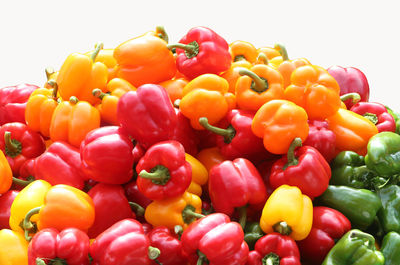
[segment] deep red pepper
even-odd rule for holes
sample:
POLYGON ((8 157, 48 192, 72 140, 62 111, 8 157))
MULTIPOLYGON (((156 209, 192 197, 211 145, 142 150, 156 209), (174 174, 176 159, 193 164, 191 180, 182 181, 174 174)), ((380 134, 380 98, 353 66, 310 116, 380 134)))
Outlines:
POLYGON ((249 253, 248 260, 246 265, 262 265, 266 264, 277 265, 301 265, 300 258, 300 253, 295 241, 291 237, 287 236, 274 232, 269 234, 262 237, 257 241, 255 245, 255 249, 249 253))
POLYGON ((262 209, 267 199, 267 194, 265 185, 257 169, 249 160, 242 158, 238 158, 232 161, 227 160, 211 168, 209 174, 208 189, 212 204, 216 211, 232 216, 236 208, 241 211, 240 222, 243 228, 245 226, 247 207, 260 210, 262 209))
MULTIPOLYGON (((363 72, 358 69, 354 67, 350 67, 346 68, 339 66, 332 66, 327 69, 328 73, 333 76, 338 83, 340 88, 340 95, 342 95, 354 92, 359 94, 361 98, 360 101, 365 102, 369 102, 369 97, 370 91, 368 82, 366 77, 363 72)), ((354 105, 352 99, 349 99, 344 102, 348 110, 354 105)))
POLYGON ((57 141, 52 143, 44 153, 35 159, 34 172, 35 172, 34 179, 41 179, 47 181, 52 185, 63 184, 69 185, 82 190, 84 187, 85 178, 81 169, 82 165, 80 157, 79 149, 65 142, 57 141))
POLYGON ((203 27, 194 27, 188 31, 186 35, 180 40, 178 44, 170 44, 166 47, 172 48, 176 48, 176 63, 178 71, 185 75, 187 78, 192 79, 202 74, 210 73, 213 74, 218 74, 229 69, 232 59, 229 50, 229 45, 226 40, 209 28, 203 27))
POLYGON ((136 217, 134 212, 132 212, 128 199, 126 198, 124 189, 119 185, 114 185, 101 183, 97 183, 88 193, 92 200, 94 204, 95 210, 95 220, 93 224, 88 231, 89 238, 94 238, 101 233, 107 229, 115 223, 121 220, 128 218, 134 218, 136 217))
POLYGON ((0 149, 4 152, 12 170, 14 176, 18 176, 20 168, 25 161, 31 158, 34 158, 40 155, 44 152, 46 148, 44 140, 40 134, 30 129, 26 124, 19 122, 14 122, 10 123, 7 123, 0 127, 0 149))
POLYGON ((12 188, 19 191, 23 189, 26 186, 35 180, 34 174, 35 175, 34 169, 35 159, 37 158, 32 158, 27 160, 22 164, 20 168, 18 177, 14 177, 13 182, 12 188))
POLYGON ((288 154, 275 162, 272 167, 269 180, 272 187, 275 189, 284 184, 292 186, 296 186, 300 189, 302 193, 312 198, 319 196, 327 189, 331 175, 331 170, 329 165, 319 151, 312 147, 308 146, 304 146, 296 149, 296 147, 300 146, 301 142, 300 138, 296 138, 292 143, 288 151, 288 154))
POLYGON ((175 108, 176 113, 177 117, 177 125, 174 131, 174 132, 173 136, 169 139, 179 141, 184 146, 185 150, 185 152, 193 156, 197 154, 198 150, 197 146, 199 141, 192 126, 190 124, 190 120, 182 114, 182 112, 177 108, 175 108))
POLYGON ((19 85, 0 88, 0 126, 6 123, 14 122, 18 122, 25 123, 25 114, 26 104, 31 94, 34 90, 38 88, 38 86, 30 84, 21 84, 19 85))
POLYGON ((229 217, 227 215, 220 213, 213 213, 195 221, 188 226, 184 231, 181 238, 184 254, 188 258, 191 265, 197 264, 222 265, 245 265, 249 251, 247 243, 244 240, 244 233, 240 225, 235 222, 231 222, 229 217))
POLYGON ((174 140, 170 140, 157 143, 149 148, 136 166, 136 171, 138 175, 137 180, 137 184, 140 191, 147 197, 152 200, 160 200, 177 196, 183 194, 190 184, 191 180, 192 169, 190 163, 186 161, 184 147, 178 142, 174 140))
POLYGON ((146 84, 141 86, 135 91, 130 91, 124 94, 118 101, 117 110, 118 119, 122 127, 126 129, 130 136, 131 136, 146 148, 160 141, 171 139, 177 125, 177 116, 165 88, 154 84, 146 84))
POLYGON ((28 265, 49 264, 88 265, 89 263, 89 258, 88 256, 90 243, 87 234, 80 230, 75 228, 69 228, 65 229, 60 232, 53 228, 47 228, 38 232, 32 239, 28 247, 28 265))
POLYGON ((267 192, 268 196, 274 191, 274 188, 272 188, 269 180, 271 172, 272 165, 279 159, 282 157, 280 156, 277 157, 273 159, 266 160, 256 166, 263 180, 266 187, 267 192))
POLYGON ((127 132, 119 126, 105 126, 91 131, 86 136, 80 147, 80 155, 82 162, 82 169, 87 178, 96 180, 96 181, 109 184, 121 184, 129 182, 133 175, 133 155, 132 151, 134 146, 127 132))
POLYGON ((150 265, 149 251, 152 258, 159 256, 152 254, 156 252, 150 245, 149 238, 145 235, 141 223, 133 219, 125 219, 116 223, 95 238, 90 247, 90 254, 93 259, 94 264, 103 265, 133 265, 131 264, 140 265, 150 265))
POLYGON ((311 146, 318 150, 328 163, 334 158, 336 154, 335 147, 336 137, 332 130, 329 130, 328 122, 320 120, 308 120, 309 128, 309 132, 308 136, 303 144, 305 146, 311 146))
POLYGON ((136 180, 133 180, 128 183, 124 185, 125 194, 127 198, 130 202, 133 202, 138 204, 144 208, 146 208, 152 201, 152 200, 145 196, 139 189, 137 185, 136 180))
POLYGON ((16 196, 18 195, 19 191, 15 190, 10 190, 0 196, 0 230, 3 229, 10 229, 9 221, 10 217, 10 209, 13 202, 16 196))
POLYGON ((367 118, 377 126, 378 132, 388 131, 395 132, 396 128, 396 123, 392 115, 390 115, 386 108, 383 104, 375 102, 358 102, 350 108, 350 110, 363 116, 367 118))
MULTIPOLYGON (((157 259, 159 263, 158 264, 169 265, 187 265, 187 259, 184 257, 182 249, 182 243, 177 237, 177 235, 172 234, 170 230, 166 227, 160 226, 161 227, 156 227, 151 230, 148 234, 151 246, 155 247, 159 249, 161 253, 157 259)), ((151 264, 156 265, 157 263, 154 260, 151 264)))
POLYGON ((337 240, 339 239, 347 232, 351 229, 351 222, 340 212, 331 208, 320 206, 318 206, 313 208, 313 221, 312 228, 308 236, 303 240, 297 242, 303 259, 308 261, 311 265, 320 265, 337 240))
POLYGON ((136 165, 139 161, 141 157, 145 154, 145 148, 137 142, 135 142, 134 145, 132 152, 133 156, 133 164, 136 165))

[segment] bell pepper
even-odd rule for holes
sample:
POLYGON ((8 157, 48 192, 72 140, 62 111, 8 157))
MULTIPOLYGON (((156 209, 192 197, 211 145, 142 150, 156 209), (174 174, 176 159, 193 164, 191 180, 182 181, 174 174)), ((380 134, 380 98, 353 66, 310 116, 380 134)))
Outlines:
POLYGON ((25 111, 27 102, 29 98, 33 91, 40 87, 30 84, 23 84, 19 84, 19 85, 0 88, 0 126, 6 123, 15 122, 20 122, 25 123, 25 111))
POLYGON ((144 233, 143 226, 137 221, 133 219, 125 219, 116 223, 102 233, 94 240, 90 246, 90 255, 93 259, 94 264, 103 265, 109 265, 113 264, 124 265, 129 265, 133 264, 138 265, 150 265, 151 261, 150 258, 154 259, 158 257, 160 253, 158 249, 151 247, 149 239, 144 233))
POLYGON ((322 264, 323 265, 347 265, 356 264, 381 265, 385 264, 385 260, 383 254, 375 248, 375 240, 373 236, 367 233, 361 231, 357 229, 352 229, 345 234, 341 238, 329 252, 322 264))
POLYGON ((179 142, 172 140, 157 143, 149 148, 136 166, 136 171, 138 175, 137 180, 137 184, 140 191, 148 198, 154 200, 161 200, 172 197, 182 195, 189 186, 190 185, 192 172, 191 164, 185 160, 185 151, 183 146, 179 142))
POLYGON ((318 150, 328 163, 335 157, 336 153, 335 149, 336 143, 336 137, 334 133, 329 128, 328 121, 316 120, 308 120, 309 127, 309 131, 308 136, 303 144, 303 145, 307 146, 311 146, 318 150))
MULTIPOLYGON (((150 241, 150 245, 159 249, 161 253, 159 257, 157 258, 158 264, 167 265, 187 265, 187 261, 183 254, 182 247, 182 242, 178 239, 176 235, 173 235, 167 227, 160 226, 152 229, 147 235, 150 241)), ((151 264, 157 264, 154 260, 151 264)))
MULTIPOLYGON (((333 76, 338 83, 340 88, 340 95, 342 95, 353 92, 358 93, 361 97, 360 101, 364 102, 368 102, 370 93, 369 85, 366 77, 362 71, 354 67, 347 67, 347 68, 339 66, 332 66, 327 69, 328 73, 333 76)), ((346 100, 345 104, 348 110, 355 104, 350 100, 346 100)))
POLYGON ((44 137, 49 138, 50 134, 49 130, 53 112, 59 103, 61 99, 58 98, 58 88, 57 84, 53 79, 47 82, 53 87, 48 89, 46 88, 39 88, 34 91, 29 98, 26 105, 25 113, 25 117, 26 123, 31 130, 38 132, 44 137))
POLYGON ((173 134, 170 139, 171 140, 175 140, 179 142, 184 146, 185 150, 185 152, 190 154, 192 155, 196 155, 198 151, 198 146, 199 140, 193 128, 190 123, 190 120, 184 116, 180 109, 176 108, 175 107, 175 111, 177 116, 177 126, 176 126, 173 134))
POLYGON ((46 228, 35 234, 30 243, 28 249, 28 265, 60 264, 77 265, 89 265, 89 256, 88 258, 90 244, 88 235, 84 232, 75 228, 67 228, 61 231, 58 231, 53 228, 46 228))
POLYGON ((235 209, 240 211, 240 219, 239 221, 243 228, 245 228, 247 207, 253 208, 259 210, 263 207, 267 199, 266 189, 263 181, 255 166, 248 160, 243 158, 242 158, 238 158, 232 161, 227 160, 213 167, 209 173, 208 188, 213 207, 218 212, 226 214, 230 216, 234 213, 235 209))
POLYGON ((340 90, 339 86, 335 79, 322 67, 314 65, 305 65, 294 70, 291 76, 291 84, 285 89, 284 94, 286 99, 291 101, 305 109, 310 119, 324 119, 336 113, 340 106, 341 102, 339 94, 340 90))
POLYGON ((105 92, 108 76, 108 69, 102 62, 94 62, 99 52, 103 47, 103 43, 97 43, 94 51, 90 56, 78 53, 73 53, 68 56, 60 68, 56 81, 58 85, 58 92, 63 100, 69 100, 72 95, 83 101, 87 101, 91 104, 99 103, 99 99, 92 95, 92 89, 98 88, 105 92))
POLYGON ((235 41, 229 44, 229 51, 231 55, 232 61, 232 62, 236 62, 241 60, 245 60, 251 63, 253 63, 256 61, 258 54, 256 47, 252 44, 248 42, 244 41, 235 41))
POLYGON ((44 180, 52 185, 63 184, 69 185, 78 189, 83 189, 86 178, 82 171, 82 162, 80 156, 79 149, 76 147, 62 141, 58 141, 51 144, 45 152, 34 160, 34 178, 44 180))
POLYGON ((385 235, 383 239, 380 251, 381 251, 385 259, 385 264, 396 264, 400 259, 400 234, 399 234, 395 232, 390 232, 385 235))
POLYGON ((396 126, 394 118, 390 115, 384 105, 376 102, 358 102, 350 108, 350 110, 363 116, 371 120, 371 122, 375 124, 379 132, 386 131, 396 132, 396 126))
POLYGON ((336 148, 339 152, 342 151, 353 151, 361 155, 365 155, 367 151, 367 146, 368 142, 372 136, 378 133, 378 129, 376 127, 371 121, 364 117, 360 115, 349 110, 344 109, 340 108, 335 114, 327 118, 330 130, 333 131, 336 137, 336 148))
POLYGON ((16 196, 18 195, 19 191, 15 190, 9 190, 1 195, 0 198, 0 230, 3 229, 10 229, 9 221, 11 212, 10 213, 11 207, 11 206, 16 196))
POLYGON ((286 154, 293 139, 297 137, 301 138, 302 142, 304 142, 308 135, 309 130, 307 113, 303 108, 290 101, 284 100, 271 100, 263 105, 256 113, 252 122, 252 132, 258 137, 263 138, 263 143, 266 150, 274 154, 286 154))
POLYGON ((85 101, 80 101, 75 97, 71 97, 70 99, 62 102, 55 108, 52 118, 50 128, 50 137, 52 141, 66 141, 78 148, 88 132, 99 127, 100 127, 100 114, 98 110, 87 102, 85 101))
POLYGON ((232 62, 230 68, 219 75, 228 81, 229 85, 229 90, 227 90, 231 93, 235 93, 236 82, 241 76, 239 72, 244 68, 249 69, 254 66, 252 64, 246 60, 238 60, 240 61, 232 62))
POLYGON ((269 181, 273 189, 275 189, 284 184, 298 187, 304 195, 306 195, 311 198, 315 198, 323 193, 329 185, 329 181, 331 177, 331 168, 323 156, 315 148, 308 146, 301 146, 301 138, 295 138, 289 148, 287 155, 278 160, 272 165, 269 181))
POLYGON ((196 156, 197 159, 204 165, 208 172, 210 172, 210 170, 213 166, 218 164, 221 163, 226 160, 224 156, 221 154, 218 147, 209 147, 211 148, 206 148, 201 150, 196 156))
POLYGON ((257 64, 250 69, 243 69, 239 71, 239 74, 243 76, 237 79, 235 90, 237 104, 240 109, 257 111, 264 103, 274 99, 284 99, 284 91, 282 75, 278 71, 267 65, 257 64))
POLYGON ((122 96, 118 102, 117 111, 118 119, 122 127, 126 129, 130 136, 131 136, 146 148, 158 142, 170 139, 174 132, 177 121, 177 116, 167 93, 163 87, 153 84, 141 85, 136 91, 129 91, 122 96))
POLYGON ((186 152, 185 157, 186 161, 191 165, 192 170, 191 178, 191 182, 187 190, 187 191, 200 197, 202 194, 202 188, 206 183, 207 185, 209 175, 207 170, 203 164, 198 160, 194 157, 187 153, 186 152))
POLYGON ((282 57, 282 55, 278 50, 273 47, 261 47, 257 49, 258 54, 262 53, 266 55, 267 59, 268 60, 272 60, 270 59, 282 57))
POLYGON ((338 240, 351 229, 351 222, 340 212, 331 208, 320 206, 318 206, 313 208, 313 221, 312 228, 309 235, 303 240, 297 242, 302 258, 302 259, 306 260, 311 264, 321 264, 328 253, 338 240))
POLYGON ((4 152, 12 170, 14 176, 18 176, 20 168, 25 161, 31 158, 34 158, 42 154, 46 149, 44 141, 40 134, 30 129, 26 124, 18 122, 8 123, 0 127, 0 149, 4 152))
POLYGON ((174 79, 167 80, 160 83, 158 84, 163 87, 164 87, 168 94, 171 101, 171 102, 175 102, 177 100, 182 98, 182 93, 183 89, 189 81, 185 78, 172 78, 174 79))
POLYGON ((147 206, 145 212, 145 217, 146 221, 155 227, 160 226, 165 226, 170 229, 174 229, 175 225, 180 225, 185 229, 191 223, 197 219, 205 216, 201 214, 201 209, 202 203, 200 197, 197 196, 186 191, 183 195, 165 199, 161 200, 154 201, 147 206))
POLYGON ((12 184, 13 179, 13 175, 12 170, 5 155, 4 155, 3 151, 0 150, 0 194, 3 194, 7 192, 10 188, 12 184))
POLYGON ((0 232, 0 264, 5 265, 28 265, 28 243, 24 238, 23 234, 7 229, 2 229, 0 232))
POLYGON ((249 250, 254 250, 254 247, 256 243, 259 239, 265 235, 260 226, 258 222, 246 222, 246 225, 244 229, 244 234, 245 232, 244 238, 249 248, 249 250))
POLYGON ((133 146, 132 142, 127 132, 119 126, 104 126, 90 131, 86 136, 80 147, 80 155, 82 163, 82 170, 88 179, 92 179, 99 182, 111 184, 121 184, 126 183, 133 177, 133 153, 132 155, 133 146), (99 154, 103 154, 100 157, 99 154))
MULTIPOLYGON (((97 55, 94 60, 95 63, 98 62, 102 63, 107 67, 108 71, 108 81, 109 81, 114 78, 115 78, 115 67, 117 63, 116 60, 113 55, 114 51, 114 49, 108 48, 102 48, 97 55)), ((94 50, 85 53, 85 55, 89 56, 89 57, 96 51, 94 50)))
POLYGON ((153 201, 148 198, 142 193, 140 191, 137 186, 136 180, 133 180, 123 186, 125 191, 125 194, 129 202, 133 202, 138 204, 142 207, 145 208, 153 201))
POLYGON ((170 49, 176 48, 176 64, 178 71, 185 75, 187 78, 192 79, 200 75, 209 73, 214 74, 218 74, 230 68, 231 60, 231 55, 229 52, 229 45, 224 38, 223 38, 211 29, 204 27, 194 27, 188 31, 186 35, 180 39, 179 43, 175 44, 170 44, 166 47, 170 49))
POLYGON ((394 231, 395 232, 400 233, 400 186, 396 185, 388 185, 377 191, 379 197, 383 207, 379 210, 377 215, 384 232, 387 233, 394 231))
POLYGON ((262 229, 266 234, 274 232, 278 232, 284 235, 287 235, 297 241, 301 240, 307 237, 312 227, 313 211, 313 205, 311 199, 307 196, 302 194, 299 188, 284 184, 274 190, 268 199, 262 211, 262 214, 260 220, 260 225, 262 229))
POLYGON ((400 134, 400 114, 397 112, 393 110, 387 106, 385 106, 389 114, 394 118, 396 127, 396 131, 394 131, 398 134, 400 134))
POLYGON ((348 218, 352 222, 352 227, 363 230, 369 227, 373 223, 378 211, 382 206, 381 202, 377 194, 369 190, 363 189, 358 189, 345 186, 335 186, 329 185, 327 189, 318 199, 318 205, 325 206, 338 210, 348 218))
POLYGON ((202 264, 206 263, 212 265, 216 264, 233 265, 244 265, 246 262, 249 250, 244 238, 244 234, 242 229, 238 223, 229 221, 231 220, 227 215, 220 213, 214 213, 198 220, 191 224, 183 233, 181 239, 185 255, 189 257, 190 264, 202 264), (225 243, 229 241, 229 245, 225 243))
POLYGON ((274 232, 264 236, 258 240, 255 246, 255 250, 251 251, 248 256, 247 265, 261 265, 265 264, 290 265, 301 265, 300 260, 300 255, 298 247, 295 242, 291 237, 287 236, 274 232))
POLYGON ((365 157, 365 162, 368 168, 376 173, 381 176, 390 176, 399 172, 400 168, 400 135, 393 132, 381 132, 371 137, 368 143, 367 149, 368 151, 365 157))

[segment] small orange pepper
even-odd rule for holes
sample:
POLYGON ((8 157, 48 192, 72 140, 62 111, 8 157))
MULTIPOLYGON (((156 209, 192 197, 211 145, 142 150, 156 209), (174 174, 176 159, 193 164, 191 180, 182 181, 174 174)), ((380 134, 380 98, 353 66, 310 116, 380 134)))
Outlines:
POLYGON ((7 159, 2 151, 0 149, 0 195, 6 192, 10 189, 12 182, 12 178, 13 176, 12 171, 7 159))
POLYGON ((174 103, 177 99, 181 99, 182 97, 183 88, 188 84, 189 80, 188 80, 184 77, 180 77, 182 78, 174 78, 170 80, 164 81, 158 84, 165 88, 170 98, 172 103, 174 103))
POLYGON ((208 171, 206 167, 197 159, 189 154, 186 153, 185 156, 187 162, 189 162, 192 167, 192 180, 190 185, 187 191, 198 196, 202 196, 202 186, 203 186, 207 183, 208 179, 208 171))
POLYGON ((256 113, 253 119, 251 127, 252 130, 255 135, 263 139, 265 149, 274 154, 286 154, 292 141, 297 137, 301 138, 302 142, 304 142, 308 135, 309 130, 307 113, 303 108, 287 100, 271 100, 263 105, 256 113))
POLYGON ((211 148, 206 148, 201 150, 196 156, 197 159, 204 165, 208 172, 209 172, 211 168, 215 165, 219 164, 226 160, 220 152, 218 147, 209 147, 211 148))
POLYGON ((227 90, 231 93, 235 93, 235 89, 236 83, 239 77, 242 77, 239 73, 240 69, 244 68, 249 69, 253 66, 251 63, 245 60, 240 60, 232 63, 229 69, 221 74, 219 75, 224 78, 228 81, 229 85, 229 90, 227 90))
POLYGON ((232 59, 232 62, 236 62, 238 61, 245 60, 253 64, 256 60, 257 56, 258 55, 257 50, 254 45, 248 42, 244 41, 235 41, 229 44, 229 51, 231 55, 232 59))

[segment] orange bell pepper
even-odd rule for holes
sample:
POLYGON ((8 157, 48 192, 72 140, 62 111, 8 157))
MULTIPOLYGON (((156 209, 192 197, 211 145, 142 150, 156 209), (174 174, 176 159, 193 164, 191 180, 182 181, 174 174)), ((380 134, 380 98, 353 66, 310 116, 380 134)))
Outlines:
POLYGON ((218 147, 212 147, 210 148, 206 148, 201 150, 196 156, 197 159, 204 165, 208 172, 209 172, 212 167, 226 160, 222 155, 220 152, 218 147))
POLYGON ((256 60, 258 55, 257 50, 254 46, 254 45, 248 42, 244 41, 235 41, 229 44, 229 51, 231 55, 232 59, 232 62, 236 62, 241 60, 245 60, 253 64, 256 60))
POLYGON ((100 114, 98 110, 86 101, 78 101, 74 96, 68 101, 63 101, 55 108, 50 125, 50 137, 52 141, 65 141, 79 148, 87 133, 92 130, 100 127, 100 114))
POLYGON ((58 89, 62 99, 67 100, 72 96, 78 97, 81 100, 86 101, 93 105, 100 100, 92 95, 92 89, 98 88, 105 92, 108 76, 108 69, 102 62, 94 62, 100 50, 103 46, 103 44, 99 43, 91 56, 77 53, 70 54, 64 62, 59 71, 57 78, 58 89))
POLYGON ((202 196, 202 186, 203 186, 207 183, 208 179, 208 171, 207 169, 199 160, 187 153, 186 152, 185 157, 186 161, 191 165, 192 169, 192 180, 190 185, 187 190, 189 192, 198 196, 202 196))
POLYGON ((12 182, 12 178, 13 176, 12 171, 7 159, 2 151, 0 149, 0 195, 6 192, 10 189, 12 182))
POLYGON ((170 229, 174 229, 175 225, 180 225, 184 229, 191 223, 197 219, 202 217, 201 212, 202 200, 196 195, 190 193, 186 191, 183 195, 177 197, 169 198, 164 200, 154 201, 147 206, 145 212, 145 217, 146 221, 155 227, 160 226, 165 226, 170 229))
POLYGON ((257 51, 258 54, 262 53, 266 55, 266 56, 269 61, 277 57, 281 57, 281 55, 279 51, 274 48, 270 47, 260 47, 262 48, 258 48, 257 51))
POLYGON ((239 71, 243 68, 250 69, 253 65, 249 62, 245 60, 240 60, 232 63, 229 69, 221 74, 219 75, 222 77, 227 80, 229 84, 229 88, 228 92, 233 93, 235 93, 236 82, 241 75, 240 76, 239 71))
POLYGON ((28 243, 25 239, 22 233, 20 233, 7 229, 2 229, 0 232, 0 265, 28 265, 28 243))
POLYGON ((43 136, 47 138, 50 137, 50 130, 49 132, 52 116, 55 109, 61 100, 57 97, 58 88, 57 83, 53 80, 51 80, 47 83, 53 87, 51 89, 43 88, 36 89, 31 95, 28 100, 26 105, 25 114, 26 123, 30 129, 40 133, 43 136))
POLYGON ((339 96, 340 88, 336 80, 322 67, 313 65, 305 65, 294 70, 291 76, 291 84, 285 90, 285 98, 297 104, 305 109, 310 119, 323 119, 336 113, 341 105, 340 94, 339 96))
POLYGON ((308 135, 309 130, 307 114, 303 108, 287 100, 271 100, 263 105, 256 113, 253 119, 251 129, 255 135, 263 139, 264 147, 270 152, 274 154, 286 154, 292 141, 297 137, 301 138, 302 142, 304 142, 308 135))
POLYGON ((367 152, 367 145, 370 138, 374 135, 378 133, 377 127, 368 119, 358 114, 344 108, 340 108, 335 114, 327 118, 328 124, 328 128, 333 131, 336 136, 336 148, 340 151, 344 151, 348 150, 353 151, 361 155, 365 155, 367 152))
POLYGON ((240 109, 257 111, 264 103, 274 99, 283 99, 284 97, 283 81, 282 76, 278 71, 267 65, 259 64, 252 67, 251 70, 243 69, 238 72, 242 75, 237 81, 235 90, 236 92, 236 102, 240 109))
POLYGON ((182 97, 183 88, 188 84, 189 80, 188 80, 184 77, 180 77, 182 78, 174 78, 170 80, 165 81, 158 84, 165 88, 170 98, 172 103, 174 103, 177 99, 181 99, 182 97))
MULTIPOLYGON (((108 81, 114 78, 115 78, 115 67, 117 63, 113 55, 114 51, 114 49, 107 48, 109 49, 101 49, 94 61, 94 62, 98 62, 102 63, 107 67, 108 71, 108 81)), ((85 54, 85 55, 90 56, 96 51, 94 50, 86 53, 85 54)))

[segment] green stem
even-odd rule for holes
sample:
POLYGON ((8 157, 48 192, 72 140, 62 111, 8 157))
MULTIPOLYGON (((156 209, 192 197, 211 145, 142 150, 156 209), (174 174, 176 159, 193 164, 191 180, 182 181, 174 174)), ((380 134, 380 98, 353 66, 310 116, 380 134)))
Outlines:
POLYGON ((36 258, 35 263, 37 265, 46 265, 45 261, 44 260, 40 258, 36 258))
POLYGON ((150 172, 145 171, 147 170, 142 170, 139 174, 140 177, 143 178, 151 180, 154 184, 161 185, 166 185, 170 178, 170 176, 169 169, 166 167, 162 165, 158 165, 153 168, 152 168, 150 172))
POLYGON ((226 129, 219 128, 209 124, 208 121, 209 120, 205 117, 200 117, 199 120, 200 125, 201 125, 206 129, 218 135, 220 135, 224 137, 224 142, 228 144, 232 141, 236 133, 236 130, 231 125, 226 129))
POLYGON ((179 239, 180 239, 183 233, 183 227, 180 225, 175 225, 174 228, 174 232, 177 236, 178 234, 179 239))
POLYGON ((195 212, 195 207, 191 205, 187 205, 182 211, 182 217, 183 221, 187 224, 189 224, 198 219, 205 217, 205 215, 198 213, 195 212))
POLYGON ((33 178, 29 180, 24 180, 14 177, 13 178, 13 183, 17 185, 25 187, 26 186, 33 182, 35 179, 33 178))
POLYGON ((30 220, 30 218, 34 215, 38 214, 40 212, 41 208, 42 207, 36 207, 27 212, 23 221, 23 226, 22 224, 24 231, 25 238, 28 242, 29 241, 33 238, 30 235, 29 237, 29 233, 34 227, 34 226, 30 220))
POLYGON ((367 233, 361 232, 361 233, 357 231, 352 231, 349 236, 352 238, 356 238, 365 240, 369 249, 375 249, 375 238, 371 235, 367 233))
POLYGON ((93 89, 92 91, 92 95, 96 97, 101 99, 101 101, 104 97, 105 96, 108 94, 104 93, 103 92, 101 89, 95 88, 97 89, 93 89))
POLYGON ((246 57, 243 55, 237 55, 235 56, 233 61, 235 62, 239 61, 246 60, 246 57))
POLYGON ((278 50, 282 57, 283 62, 284 61, 288 61, 289 59, 286 47, 284 45, 280 44, 275 44, 274 48, 278 50))
POLYGON ((203 265, 204 261, 205 262, 207 263, 208 261, 207 257, 204 255, 206 254, 204 254, 198 250, 197 252, 198 256, 198 259, 196 265, 203 265))
POLYGON ((188 44, 177 43, 175 44, 168 44, 167 47, 169 49, 177 48, 182 49, 185 51, 185 54, 188 59, 195 57, 199 52, 199 44, 195 41, 192 42, 188 44))
POLYGON ((156 29, 156 33, 158 34, 158 38, 159 37, 165 41, 167 43, 169 42, 169 38, 167 33, 166 32, 164 27, 162 26, 157 26, 156 29))
POLYGON ((239 223, 244 231, 245 228, 247 219, 247 205, 243 206, 238 208, 239 214, 239 223))
POLYGON ((136 215, 140 216, 144 216, 145 210, 143 207, 138 204, 134 202, 129 202, 129 204, 131 208, 135 213, 136 215))
POLYGON ((294 166, 298 164, 298 160, 295 155, 295 149, 298 147, 302 146, 302 142, 301 138, 296 137, 292 142, 288 150, 287 155, 287 162, 283 168, 283 170, 290 166, 294 166))
POLYGON ((283 222, 279 222, 274 225, 273 226, 274 231, 279 233, 283 235, 290 235, 292 233, 292 229, 291 228, 286 222, 282 221, 283 222))
POLYGON ((341 101, 345 101, 349 99, 352 99, 352 103, 354 104, 361 100, 361 98, 359 94, 355 92, 351 92, 353 93, 348 93, 341 96, 340 97, 341 101))
POLYGON ((14 139, 11 138, 11 132, 7 131, 4 134, 5 149, 5 153, 7 156, 14 157, 19 156, 17 155, 21 154, 22 148, 22 144, 18 141, 14 139))
POLYGON ((77 97, 75 96, 71 96, 69 100, 71 104, 77 104, 79 101, 77 97))
POLYGON ((378 123, 378 119, 377 115, 372 113, 367 112, 362 115, 362 116, 368 119, 369 120, 375 125, 378 123))
POLYGON ((179 108, 179 107, 181 100, 182 99, 176 99, 173 103, 173 104, 175 108, 179 108))
POLYGON ((49 80, 51 76, 51 75, 55 73, 55 70, 51 67, 47 67, 45 70, 47 80, 49 80))
POLYGON ((271 252, 263 257, 262 261, 262 265, 279 265, 280 263, 280 257, 275 253, 271 252))
POLYGON ((267 56, 263 53, 262 52, 260 53, 259 54, 257 58, 257 62, 260 62, 266 65, 270 64, 269 63, 267 56))
POLYGON ((57 100, 58 86, 58 85, 56 81, 52 79, 51 81, 50 79, 47 83, 52 87, 53 87, 52 98, 55 100, 57 100))
POLYGON ((95 44, 95 49, 93 53, 91 54, 91 58, 93 62, 95 61, 101 49, 103 49, 104 44, 101 42, 99 42, 95 44))
POLYGON ((159 249, 155 247, 149 246, 148 251, 148 255, 149 259, 153 260, 157 259, 160 255, 161 253, 159 249))
POLYGON ((258 93, 261 93, 267 90, 269 86, 267 81, 264 79, 263 79, 256 74, 250 70, 245 68, 241 68, 238 73, 241 75, 245 75, 249 76, 252 80, 253 81, 251 86, 251 90, 252 89, 258 93))

